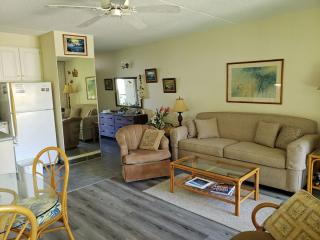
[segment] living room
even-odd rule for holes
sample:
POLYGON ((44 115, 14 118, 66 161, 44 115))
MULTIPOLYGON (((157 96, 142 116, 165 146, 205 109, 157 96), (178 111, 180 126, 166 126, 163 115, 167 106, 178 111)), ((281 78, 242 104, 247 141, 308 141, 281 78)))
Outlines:
MULTIPOLYGON (((136 7, 137 15, 146 26, 140 29, 130 25, 125 15, 118 19, 113 16, 95 18, 95 13, 82 9, 60 9, 65 5, 43 10, 46 4, 68 4, 100 7, 100 1, 45 1, 36 10, 61 19, 50 26, 47 20, 32 27, 30 21, 23 24, 18 18, 10 25, 8 14, 4 15, 0 24, 0 47, 40 48, 43 80, 52 82, 57 146, 66 151, 70 161, 68 202, 70 225, 74 238, 62 231, 48 234, 40 239, 187 239, 296 239, 319 239, 319 189, 320 180, 319 165, 310 163, 319 159, 319 131, 320 115, 318 111, 320 76, 320 27, 320 3, 316 1, 261 1, 257 2, 239 1, 227 2, 206 0, 194 2, 179 0, 171 1, 153 0, 152 2, 137 0, 129 3, 136 7), (69 150, 65 147, 63 120, 74 118, 81 118, 73 112, 84 104, 97 104, 98 115, 88 131, 93 136, 83 141, 76 136, 76 147, 69 150), (296 199, 307 202, 303 217, 297 219, 292 232, 281 232, 275 219, 288 210, 296 199), (87 56, 68 56, 63 53, 63 34, 87 37, 87 56), (228 187, 228 196, 210 198, 212 194, 186 182, 198 177, 212 189, 216 182, 228 187), (155 140, 143 141, 150 124, 160 129, 155 140), (86 77, 95 77, 95 99, 89 97, 86 77), (93 158, 88 158, 88 153, 78 149, 91 144, 99 147, 93 151, 93 158), (142 12, 158 6, 167 6, 167 12, 160 10, 152 14, 142 12), (161 125, 152 123, 156 112, 161 109, 161 125), (262 206, 280 208, 281 209, 255 212, 262 206), (249 76, 262 85, 258 87, 248 80, 240 81, 249 76), (72 154, 80 152, 81 162, 75 161, 72 154), (63 65, 63 79, 59 78, 59 65, 63 65), (237 79, 237 71, 242 68, 252 70, 242 70, 237 79), (299 224, 305 228, 301 234, 299 224), (83 21, 87 26, 78 27, 83 21), (102 156, 95 156, 101 150, 102 156), (62 21, 70 21, 64 26, 62 21), (311 219, 314 225, 307 223, 311 219)), ((293 221, 279 223, 281 227, 292 226, 293 221)), ((14 5, 7 4, 8 9, 13 9, 14 5)))

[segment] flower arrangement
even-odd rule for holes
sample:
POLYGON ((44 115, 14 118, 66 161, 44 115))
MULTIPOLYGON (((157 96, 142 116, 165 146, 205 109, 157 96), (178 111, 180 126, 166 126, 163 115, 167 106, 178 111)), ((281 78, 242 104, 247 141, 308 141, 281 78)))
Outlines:
POLYGON ((153 126, 158 129, 163 129, 165 127, 165 123, 164 119, 169 113, 170 108, 168 107, 161 107, 160 109, 156 109, 156 114, 152 117, 148 123, 148 124, 153 126))

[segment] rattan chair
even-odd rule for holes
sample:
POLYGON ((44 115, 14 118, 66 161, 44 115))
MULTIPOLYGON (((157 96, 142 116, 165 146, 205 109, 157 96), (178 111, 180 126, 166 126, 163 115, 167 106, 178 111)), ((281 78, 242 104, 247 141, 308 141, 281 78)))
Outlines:
POLYGON ((43 190, 40 188, 38 188, 37 181, 37 177, 43 178, 56 192, 59 196, 59 204, 62 206, 59 206, 59 213, 42 223, 39 223, 38 233, 38 237, 40 237, 44 234, 59 230, 66 230, 68 235, 69 239, 74 240, 74 237, 71 230, 68 219, 67 206, 67 192, 69 173, 69 161, 64 151, 56 147, 47 147, 38 153, 34 160, 33 165, 33 170, 34 184, 35 192, 40 194, 43 190), (37 165, 43 165, 44 170, 44 174, 37 172, 37 165), (44 158, 49 159, 50 165, 46 165, 44 162, 44 158), (51 226, 56 223, 58 223, 62 223, 58 226, 51 226), (61 163, 57 164, 59 160, 61 163))
POLYGON ((11 205, 6 206, 0 206, 0 239, 3 240, 14 240, 12 239, 18 240, 23 239, 32 240, 36 240, 37 238, 38 225, 35 217, 31 210, 21 206, 11 205))

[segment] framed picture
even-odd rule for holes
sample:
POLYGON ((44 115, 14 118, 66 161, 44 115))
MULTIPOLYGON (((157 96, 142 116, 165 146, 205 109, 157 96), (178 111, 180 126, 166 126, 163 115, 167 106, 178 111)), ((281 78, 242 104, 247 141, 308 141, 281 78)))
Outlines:
POLYGON ((86 56, 88 55, 87 50, 87 38, 86 36, 74 35, 63 34, 63 41, 64 51, 64 55, 75 55, 86 56))
POLYGON ((272 60, 253 61, 245 62, 237 62, 227 63, 227 89, 226 98, 227 102, 250 103, 275 104, 282 104, 283 78, 283 73, 284 59, 274 59, 272 60))
POLYGON ((174 78, 164 78, 163 81, 163 89, 164 93, 176 93, 176 79, 174 78))
POLYGON ((106 90, 113 90, 113 79, 104 79, 105 89, 106 90))
POLYGON ((156 83, 157 81, 157 72, 156 68, 151 68, 153 69, 145 69, 146 83, 156 83))
POLYGON ((86 83, 87 99, 90 100, 96 100, 97 96, 96 89, 96 77, 94 76, 90 76, 92 77, 86 77, 85 79, 86 83))

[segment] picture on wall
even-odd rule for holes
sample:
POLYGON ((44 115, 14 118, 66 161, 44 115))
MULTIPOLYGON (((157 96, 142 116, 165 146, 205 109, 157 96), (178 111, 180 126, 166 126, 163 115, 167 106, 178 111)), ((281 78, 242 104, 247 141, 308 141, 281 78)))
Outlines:
POLYGON ((105 86, 105 90, 113 90, 113 79, 104 79, 105 86))
POLYGON ((176 79, 174 78, 164 78, 163 81, 163 89, 164 93, 176 93, 176 79))
POLYGON ((88 55, 87 50, 87 38, 86 36, 74 35, 63 34, 63 38, 64 54, 67 55, 75 55, 86 56, 88 55))
POLYGON ((156 83, 157 81, 157 72, 156 68, 151 68, 153 69, 145 69, 146 83, 156 83))
POLYGON ((97 96, 96 89, 96 77, 94 76, 90 76, 92 77, 86 77, 85 79, 86 83, 87 99, 90 100, 96 100, 97 96))
POLYGON ((227 102, 250 103, 279 104, 282 104, 283 78, 283 71, 284 59, 275 59, 273 60, 252 61, 246 62, 239 62, 227 63, 227 102))

